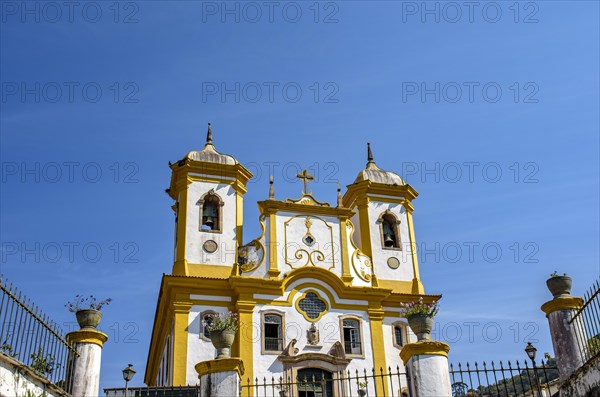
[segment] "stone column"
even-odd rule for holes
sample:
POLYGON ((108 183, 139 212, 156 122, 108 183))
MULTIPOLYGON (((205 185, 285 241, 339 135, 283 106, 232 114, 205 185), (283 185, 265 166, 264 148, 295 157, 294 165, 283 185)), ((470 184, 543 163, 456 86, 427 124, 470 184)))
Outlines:
POLYGON ((407 368, 407 374, 410 378, 410 383, 411 395, 417 397, 452 397, 451 385, 448 364, 448 353, 450 349, 449 345, 441 342, 433 341, 418 341, 420 342, 406 344, 400 352, 400 356, 407 368))
POLYGON ((99 396, 99 385, 101 361, 102 346, 108 339, 107 335, 96 330, 90 329, 82 329, 69 333, 66 337, 69 342, 72 343, 79 356, 74 358, 72 378, 72 388, 71 395, 81 397, 95 397, 99 396))
POLYGON ((548 319, 550 331, 554 352, 556 359, 561 383, 568 379, 572 373, 583 365, 584 361, 581 352, 580 347, 586 348, 588 346, 580 346, 580 343, 587 343, 587 338, 583 324, 579 320, 569 325, 569 321, 580 307, 583 305, 583 298, 568 296, 563 296, 551 300, 545 303, 541 306, 541 310, 545 313, 548 319))
POLYGON ((244 368, 242 360, 238 358, 224 358, 200 362, 194 366, 199 376, 201 392, 200 394, 205 397, 240 397, 240 381, 241 377, 244 373, 244 368))

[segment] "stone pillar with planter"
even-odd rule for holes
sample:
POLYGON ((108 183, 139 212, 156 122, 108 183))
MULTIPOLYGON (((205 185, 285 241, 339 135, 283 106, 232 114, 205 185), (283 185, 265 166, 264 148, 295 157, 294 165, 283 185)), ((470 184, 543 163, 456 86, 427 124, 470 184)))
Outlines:
POLYGON ((411 329, 417 335, 417 342, 404 345, 400 353, 401 358, 407 369, 407 375, 410 379, 411 395, 420 396, 452 397, 451 383, 448 368, 448 354, 450 346, 442 342, 432 341, 430 335, 438 308, 437 303, 426 304, 421 298, 419 302, 403 304, 404 313, 411 329))
POLYGON ((244 368, 242 360, 238 358, 220 358, 216 359, 200 362, 194 366, 198 374, 200 382, 201 395, 207 397, 236 397, 240 396, 241 377, 244 373, 244 368))
POLYGON ((407 368, 407 376, 410 376, 410 380, 411 395, 421 396, 452 397, 452 392, 449 372, 448 367, 448 353, 450 349, 449 345, 441 342, 427 340, 404 345, 400 353, 400 357, 407 368))
POLYGON ((73 358, 73 368, 71 378, 72 387, 71 392, 71 396, 84 397, 95 397, 99 396, 99 387, 102 347, 108 339, 107 335, 97 330, 97 327, 102 317, 101 307, 110 303, 110 299, 97 303, 93 297, 87 298, 82 298, 78 296, 75 301, 66 305, 70 311, 75 313, 80 330, 68 333, 66 336, 67 341, 73 345, 79 356, 73 358), (82 306, 87 307, 82 310, 82 306))
POLYGON ((212 343, 216 350, 216 359, 204 361, 194 365, 198 374, 200 382, 201 395, 208 397, 237 397, 240 395, 241 377, 244 373, 244 367, 241 358, 231 358, 231 348, 235 340, 235 336, 239 326, 238 324, 239 320, 237 313, 230 312, 216 314, 205 326, 208 331, 212 343))
POLYGON ((67 340, 73 344, 79 356, 74 359, 72 378, 72 395, 80 397, 95 397, 99 396, 99 387, 102 347, 108 339, 107 335, 96 330, 88 329, 83 329, 67 334, 67 340))
POLYGON ((569 378, 573 372, 582 366, 584 362, 578 340, 588 341, 585 332, 585 327, 580 322, 568 323, 583 303, 583 299, 579 297, 574 297, 570 295, 572 279, 565 274, 560 277, 555 271, 547 281, 547 286, 554 298, 541 306, 541 310, 545 313, 548 319, 551 337, 558 368, 560 381, 563 382, 569 378))

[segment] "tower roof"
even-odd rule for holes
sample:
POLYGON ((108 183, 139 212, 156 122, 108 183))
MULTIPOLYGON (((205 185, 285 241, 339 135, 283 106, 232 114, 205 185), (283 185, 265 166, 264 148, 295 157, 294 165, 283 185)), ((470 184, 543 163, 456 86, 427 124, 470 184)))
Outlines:
POLYGON ((373 182, 391 185, 405 185, 405 183, 401 177, 397 174, 393 172, 384 170, 378 167, 374 161, 373 158, 372 152, 370 147, 370 143, 367 143, 368 157, 368 161, 365 169, 360 171, 355 179, 355 183, 367 180, 373 182))
POLYGON ((211 123, 208 123, 208 128, 206 142, 205 147, 200 151, 192 151, 187 154, 185 158, 192 160, 219 164, 234 165, 238 164, 238 161, 232 156, 225 154, 219 153, 216 149, 212 141, 212 132, 211 123))

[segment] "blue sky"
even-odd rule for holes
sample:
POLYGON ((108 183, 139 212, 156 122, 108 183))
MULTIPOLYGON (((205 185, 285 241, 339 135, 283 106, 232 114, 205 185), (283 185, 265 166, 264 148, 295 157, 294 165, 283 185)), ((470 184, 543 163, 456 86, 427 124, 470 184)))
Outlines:
POLYGON ((213 123, 215 147, 234 156, 255 174, 245 198, 245 241, 259 233, 256 202, 267 197, 269 169, 274 169, 277 198, 298 197, 302 185, 290 176, 305 167, 318 177, 311 187, 317 199, 335 202, 336 184, 349 185, 366 162, 366 142, 371 142, 378 166, 400 173, 420 194, 413 206, 425 292, 444 294, 435 337, 451 343, 451 362, 523 359, 526 341, 533 339, 540 352, 552 351, 546 321, 538 307, 550 298, 544 281, 553 270, 573 275, 575 294, 581 294, 599 276, 599 6, 594 1, 474 2, 471 10, 461 2, 277 2, 271 10, 262 3, 210 2, 82 2, 73 10, 59 3, 1 1, 1 11, 1 231, 2 255, 0 270, 67 330, 74 320, 62 305, 77 293, 90 293, 115 300, 104 312, 103 330, 110 335, 103 354, 101 387, 122 387, 121 369, 131 362, 139 371, 132 384, 141 385, 161 274, 172 270, 173 204, 164 191, 171 177, 166 162, 181 159, 189 150, 203 148, 207 121, 213 123))

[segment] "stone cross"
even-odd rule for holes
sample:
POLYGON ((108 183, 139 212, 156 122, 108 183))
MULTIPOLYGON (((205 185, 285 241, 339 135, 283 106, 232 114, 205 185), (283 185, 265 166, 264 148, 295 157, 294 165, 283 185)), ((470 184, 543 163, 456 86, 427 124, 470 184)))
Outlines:
POLYGON ((304 187, 303 194, 309 194, 308 189, 308 182, 314 180, 314 178, 305 168, 301 173, 297 174, 296 177, 302 180, 304 184, 304 187))

